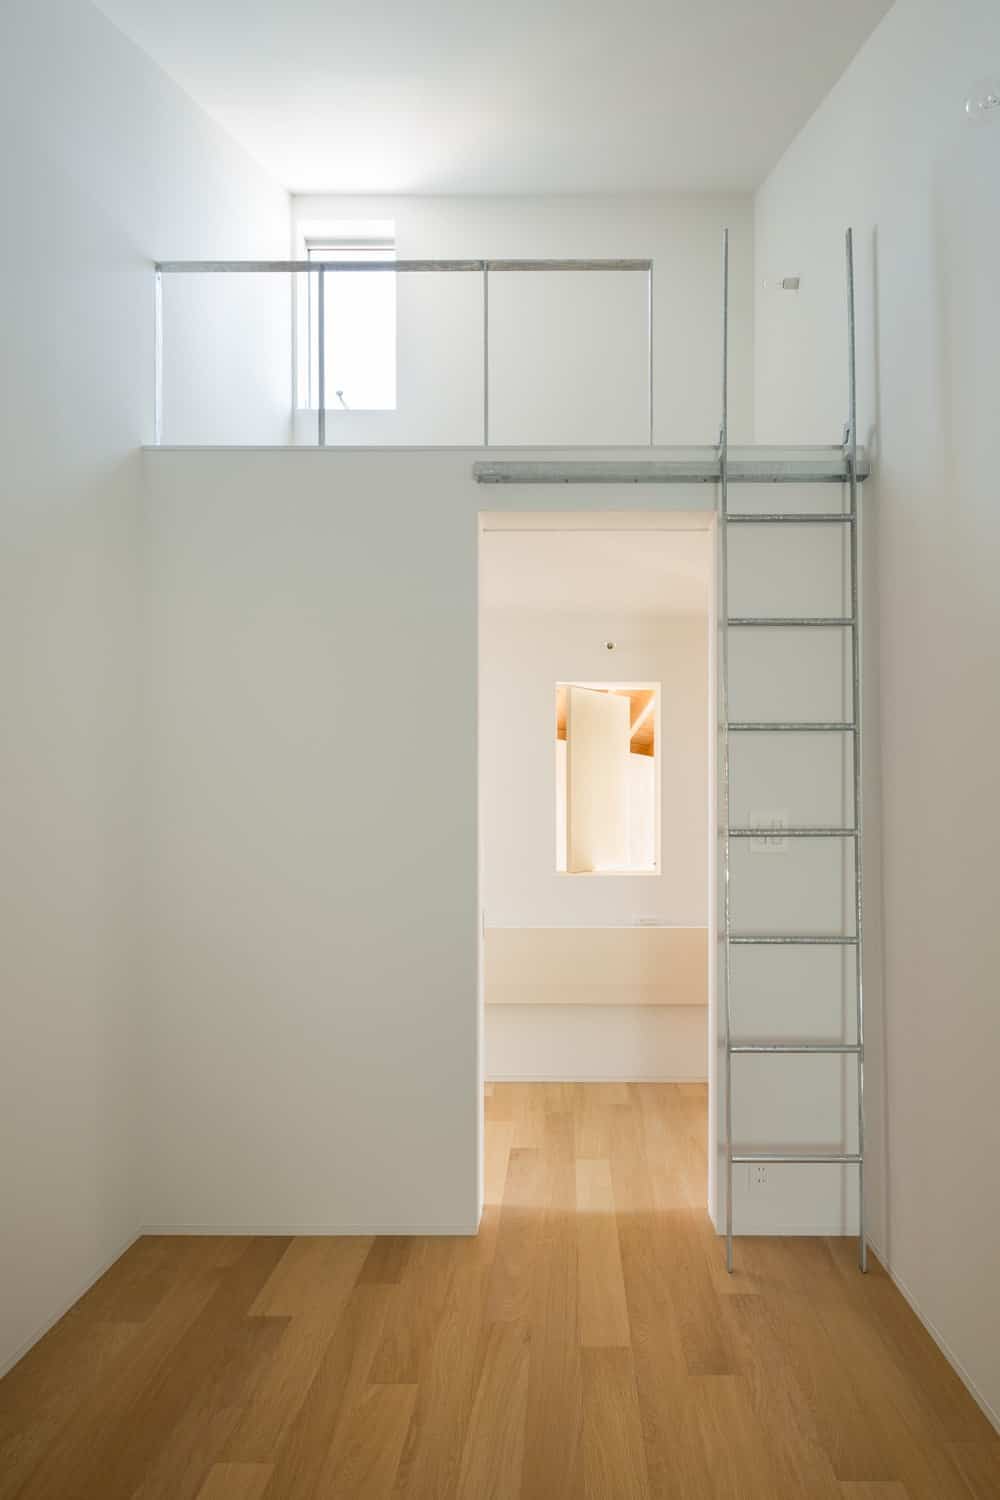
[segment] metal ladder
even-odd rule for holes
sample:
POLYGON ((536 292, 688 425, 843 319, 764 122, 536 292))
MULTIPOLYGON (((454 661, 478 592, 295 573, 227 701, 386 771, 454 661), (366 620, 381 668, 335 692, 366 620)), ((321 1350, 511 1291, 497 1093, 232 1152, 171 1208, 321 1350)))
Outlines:
POLYGON ((861 655, 859 599, 860 540, 856 390, 853 237, 850 228, 846 234, 849 414, 844 437, 844 480, 848 487, 849 507, 846 512, 732 513, 728 506, 728 230, 723 235, 723 303, 722 416, 719 451, 720 606, 720 721, 721 747, 720 824, 723 869, 726 1221, 726 1270, 734 1271, 734 1168, 738 1165, 778 1163, 854 1165, 858 1170, 859 1228, 858 1259, 862 1273, 867 1269, 864 1191, 864 1062, 861 655), (846 840, 853 845, 854 934, 837 935, 733 934, 732 923, 730 846, 733 840, 762 836, 760 828, 730 827, 730 736, 762 732, 787 734, 836 733, 851 738, 853 816, 849 827, 792 827, 781 831, 781 837, 846 840), (778 1151, 762 1152, 739 1150, 733 1143, 733 1060, 749 1054, 789 1057, 813 1054, 854 1056, 857 1064, 857 1152, 778 1151), (741 945, 832 945, 854 948, 856 996, 855 1042, 761 1041, 734 1038, 732 1013, 732 949, 741 945), (848 630, 851 641, 851 718, 832 722, 794 722, 731 721, 729 717, 729 630, 744 628, 848 630), (819 617, 730 617, 729 612, 728 531, 734 525, 848 526, 850 615, 819 617))

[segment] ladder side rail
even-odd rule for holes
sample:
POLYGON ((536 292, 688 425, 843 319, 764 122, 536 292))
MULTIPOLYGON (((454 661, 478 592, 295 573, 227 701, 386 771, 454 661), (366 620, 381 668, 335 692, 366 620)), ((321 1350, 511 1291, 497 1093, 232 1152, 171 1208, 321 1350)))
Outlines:
POLYGON ((720 596, 718 600, 720 641, 721 810, 722 814, 724 1003, 725 1170, 726 1176, 726 1263, 730 1275, 734 1269, 734 1227, 732 1041, 731 873, 730 866, 730 756, 729 737, 728 620, 729 616, 727 515, 728 511, 728 334, 729 298, 729 230, 724 228, 722 239, 722 328, 721 413, 719 451, 720 596))
POLYGON ((846 447, 850 510, 853 521, 850 530, 850 605, 855 627, 851 632, 853 746, 853 823, 858 832, 854 842, 854 878, 857 1073, 857 1134, 859 1222, 858 1253, 859 1269, 867 1271, 867 1238, 865 1208, 864 1022, 863 957, 864 944, 863 909, 862 689, 860 556, 857 463, 858 452, 857 429, 856 341, 853 231, 848 227, 845 239, 847 295, 849 428, 846 447))

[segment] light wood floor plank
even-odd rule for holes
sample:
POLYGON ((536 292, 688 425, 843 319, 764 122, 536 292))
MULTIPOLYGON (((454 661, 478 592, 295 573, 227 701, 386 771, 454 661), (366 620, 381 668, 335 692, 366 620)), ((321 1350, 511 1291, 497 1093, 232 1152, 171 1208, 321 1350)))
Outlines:
POLYGON ((1000 1440, 876 1260, 866 1279, 857 1273, 853 1240, 741 1239, 736 1276, 725 1274, 722 1244, 705 1215, 705 1089, 697 1085, 494 1084, 486 1093, 486 1202, 478 1236, 325 1238, 149 1237, 138 1242, 0 1384, 0 1500, 446 1500, 1000 1500, 1000 1440))
MULTIPOLYGON (((526 1438, 521 1500, 567 1500, 572 1495, 582 1429, 582 1366, 579 1338, 578 1258, 576 1227, 576 1184, 575 1133, 572 1112, 550 1113, 546 1122, 547 1201, 537 1248, 529 1315, 530 1345, 526 1438)), ((571 1085, 554 1104, 571 1105, 571 1085)))
POLYGON ((256 1386, 268 1367, 287 1328, 289 1319, 251 1317, 234 1326, 227 1340, 230 1354, 188 1404, 135 1490, 131 1500, 196 1500, 208 1471, 221 1459, 233 1434, 244 1417, 256 1386))
POLYGON ((339 1427, 335 1441, 322 1471, 315 1493, 333 1500, 384 1500, 392 1491, 413 1413, 417 1391, 414 1385, 369 1385, 360 1392, 339 1427))
POLYGON ((602 1348, 583 1349, 583 1437, 582 1441, 584 1492, 586 1500, 649 1500, 650 1493, 634 1369, 630 1349, 602 1348))
POLYGON ((330 1333, 305 1396, 273 1455, 273 1469, 266 1493, 268 1500, 306 1500, 322 1492, 320 1486, 330 1455, 344 1429, 353 1405, 366 1389, 375 1356, 382 1338, 389 1307, 397 1292, 395 1287, 359 1283, 350 1295, 337 1326, 330 1333))
POLYGON ((459 1500, 509 1500, 520 1493, 523 1468, 529 1359, 528 1332, 519 1324, 493 1323, 485 1330, 480 1374, 463 1450, 457 1493, 459 1500))
POLYGON ((435 1330, 439 1324, 447 1294, 454 1253, 451 1240, 442 1237, 416 1240, 395 1297, 391 1301, 383 1334, 371 1369, 370 1378, 373 1384, 417 1384, 429 1358, 435 1330))
POLYGON ((319 1296, 324 1306, 342 1308, 365 1266, 375 1238, 299 1236, 292 1241, 254 1302, 251 1312, 254 1316, 294 1317, 304 1314, 315 1314, 319 1296))
POLYGON ((213 1466, 195 1500, 261 1500, 270 1475, 270 1466, 253 1464, 221 1463, 213 1466))
POLYGON ((461 1250, 455 1256, 440 1319, 434 1331, 428 1356, 421 1370, 413 1418, 397 1475, 397 1494, 416 1500, 429 1496, 452 1500, 457 1492, 462 1455, 475 1394, 480 1344, 483 1332, 488 1266, 461 1250))
POLYGON ((489 1288, 486 1316, 487 1322, 511 1322, 524 1319, 527 1315, 530 1301, 532 1267, 545 1204, 546 1172, 541 1152, 536 1148, 513 1147, 511 1151, 489 1288))
POLYGON ((996 1500, 1000 1495, 1000 1439, 995 1435, 986 1441, 975 1443, 959 1443, 946 1445, 949 1456, 975 1500, 996 1500))
POLYGON ((583 1159, 576 1163, 576 1214, 578 1249, 579 1303, 579 1335, 581 1346, 589 1348, 629 1348, 631 1343, 628 1308, 619 1248, 618 1227, 609 1161, 597 1159, 583 1159))
POLYGON ((362 1283, 398 1285, 403 1279, 412 1249, 412 1239, 402 1236, 385 1236, 374 1239, 358 1278, 362 1283))
POLYGON ((904 1486, 895 1481, 883 1482, 874 1481, 868 1482, 842 1481, 839 1486, 842 1500, 910 1500, 904 1486))
MULTIPOLYGON (((18 1494, 18 1500, 91 1500, 128 1492, 139 1482, 144 1461, 148 1465, 180 1415, 185 1396, 183 1382, 176 1380, 174 1354, 187 1341, 185 1363, 190 1371, 199 1347, 204 1364, 213 1369, 220 1354, 214 1334, 223 1326, 232 1302, 227 1292, 220 1301, 219 1274, 196 1262, 198 1270, 172 1287, 146 1326, 144 1337, 131 1342, 123 1358, 115 1362, 107 1380, 87 1391, 18 1494)), ((254 1263, 258 1255, 251 1242, 254 1263)))
POLYGON ((288 1310, 288 1324, 273 1357, 256 1384, 222 1456, 231 1462, 270 1463, 275 1459, 282 1441, 298 1415, 342 1321, 372 1240, 307 1237, 297 1240, 286 1252, 254 1303, 255 1310, 288 1310))

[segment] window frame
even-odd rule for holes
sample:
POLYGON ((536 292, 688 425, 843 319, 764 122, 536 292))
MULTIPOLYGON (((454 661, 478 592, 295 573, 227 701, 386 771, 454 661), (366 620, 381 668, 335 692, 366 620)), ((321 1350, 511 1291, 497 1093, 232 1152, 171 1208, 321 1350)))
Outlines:
MULTIPOLYGON (((396 260, 397 246, 394 225, 370 232, 353 226, 332 224, 329 228, 309 226, 300 235, 301 258, 310 261, 317 259, 370 259, 396 260)), ((314 414, 318 411, 317 275, 306 271, 304 293, 300 285, 298 296, 300 312, 296 319, 296 409, 299 413, 314 414)), ((394 273, 386 272, 392 278, 394 291, 392 365, 393 400, 391 405, 342 407, 331 403, 331 389, 328 375, 326 409, 328 417, 351 411, 363 414, 390 414, 398 411, 398 303, 395 296, 396 280, 394 273)))

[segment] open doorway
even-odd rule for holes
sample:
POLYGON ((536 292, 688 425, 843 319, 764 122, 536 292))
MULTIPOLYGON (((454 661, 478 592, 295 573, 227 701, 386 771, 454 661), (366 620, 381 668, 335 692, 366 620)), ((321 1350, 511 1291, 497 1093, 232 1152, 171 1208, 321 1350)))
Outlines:
MULTIPOLYGON (((490 1117, 535 1109, 530 1088, 562 1090, 555 1098, 585 1100, 585 1090, 663 1087, 681 1092, 708 1119, 714 907, 714 532, 710 513, 631 513, 487 514, 481 517, 479 646, 480 824, 483 1073, 487 1096, 487 1202, 504 1161, 490 1146, 490 1117)), ((699 1171, 707 1200, 707 1163, 702 1155, 699 1171)))

